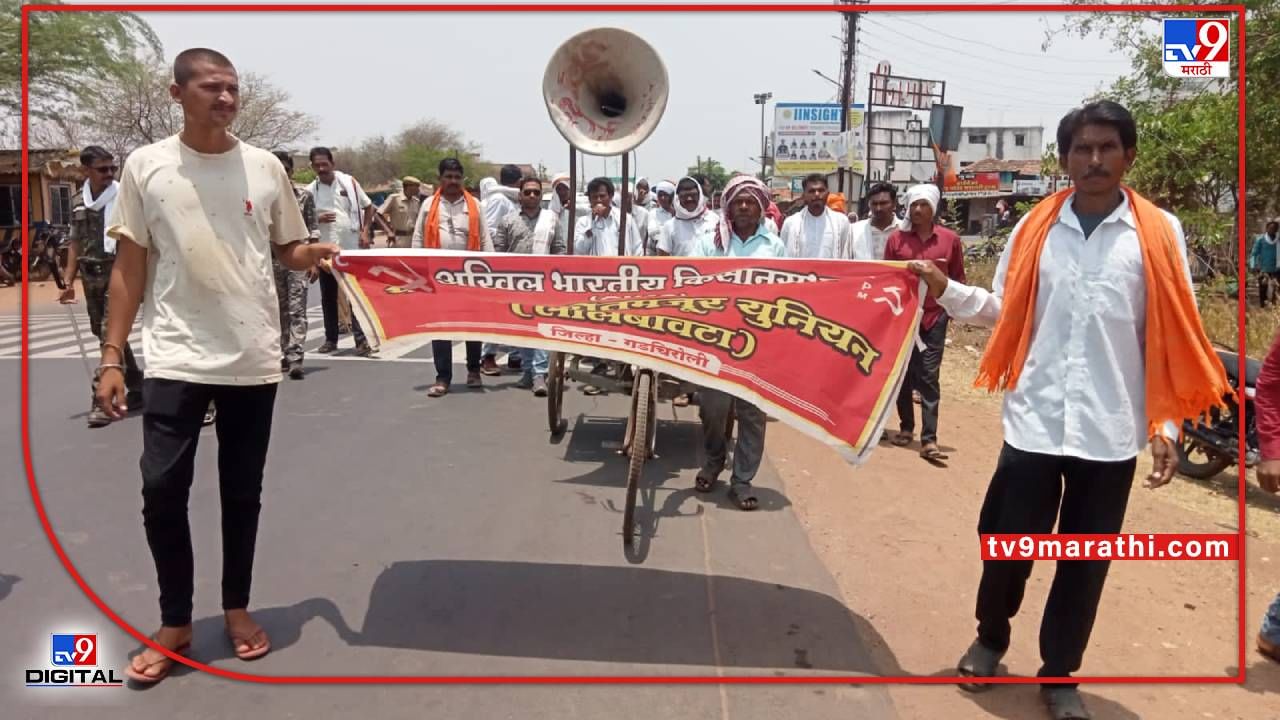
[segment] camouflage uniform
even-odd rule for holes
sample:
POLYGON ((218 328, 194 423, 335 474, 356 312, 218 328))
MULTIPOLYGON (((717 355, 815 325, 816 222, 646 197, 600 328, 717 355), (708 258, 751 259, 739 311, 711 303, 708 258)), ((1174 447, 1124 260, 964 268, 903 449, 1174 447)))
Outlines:
MULTIPOLYGON (((306 307, 308 282, 306 271, 290 271, 273 256, 272 260, 279 305, 281 336, 282 366, 286 369, 295 364, 301 365, 303 358, 303 346, 307 333, 306 307)), ((314 198, 305 188, 295 184, 293 190, 309 233, 308 242, 315 242, 319 237, 314 198)))
MULTIPOLYGON (((74 193, 69 241, 77 244, 78 256, 77 266, 83 290, 92 333, 100 342, 104 341, 108 318, 108 288, 115 256, 107 252, 104 245, 104 227, 106 218, 101 210, 95 210, 85 207, 82 193, 74 193)), ((130 345, 126 340, 123 347, 123 363, 125 367, 125 382, 127 393, 135 397, 141 393, 143 375, 138 366, 130 345)), ((90 423, 93 424, 95 413, 101 413, 93 399, 96 395, 97 383, 96 377, 91 385, 90 423)))

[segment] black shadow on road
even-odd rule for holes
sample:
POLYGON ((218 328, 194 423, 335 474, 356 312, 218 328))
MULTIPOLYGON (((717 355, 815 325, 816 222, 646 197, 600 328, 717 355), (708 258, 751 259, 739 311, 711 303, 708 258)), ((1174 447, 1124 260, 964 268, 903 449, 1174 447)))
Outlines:
MULTIPOLYGON (((957 689, 958 694, 968 697, 986 713, 995 717, 1011 720, 1022 720, 1029 717, 1048 716, 1043 700, 1039 696, 1039 685, 1011 685, 995 687, 988 691, 979 693, 970 693, 957 689)), ((1082 690, 1081 695, 1086 707, 1095 720, 1140 720, 1140 716, 1114 701, 1082 690)), ((946 674, 954 675, 955 670, 949 670, 946 674)))
MULTIPOLYGON (((809 590, 734 577, 706 575, 644 568, 490 561, 438 560, 397 562, 388 567, 376 580, 362 628, 351 628, 331 600, 316 597, 291 606, 256 610, 254 615, 270 635, 276 652, 298 643, 303 627, 316 617, 328 622, 348 645, 494 656, 711 667, 717 664, 709 630, 708 587, 714 588, 721 663, 724 667, 803 669, 870 674, 894 671, 879 665, 869 647, 885 647, 873 627, 830 596, 809 590)), ((205 662, 232 658, 231 647, 222 637, 222 617, 198 620, 194 656, 205 662)))
POLYGON ((2 601, 10 595, 14 586, 21 581, 20 577, 12 575, 0 574, 0 601, 2 601))

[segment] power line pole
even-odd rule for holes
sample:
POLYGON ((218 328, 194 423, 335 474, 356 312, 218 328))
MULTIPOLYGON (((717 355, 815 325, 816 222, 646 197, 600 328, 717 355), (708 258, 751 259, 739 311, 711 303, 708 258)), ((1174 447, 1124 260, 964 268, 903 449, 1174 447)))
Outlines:
MULTIPOLYGON (((841 106, 841 134, 849 130, 848 110, 852 100, 853 81, 855 76, 855 59, 857 39, 859 13, 851 12, 842 13, 844 22, 844 38, 841 92, 840 98, 841 106)), ((845 193, 845 174, 851 170, 838 169, 838 192, 845 193)), ((841 0, 842 4, 850 5, 857 4, 863 4, 867 0, 841 0)))

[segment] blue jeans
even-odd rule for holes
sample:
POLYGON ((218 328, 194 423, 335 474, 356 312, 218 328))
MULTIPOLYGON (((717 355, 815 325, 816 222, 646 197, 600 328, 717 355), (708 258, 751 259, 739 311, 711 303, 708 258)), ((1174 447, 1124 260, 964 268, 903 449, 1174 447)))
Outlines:
POLYGON ((501 345, 487 342, 483 345, 482 356, 495 356, 500 353, 505 352, 509 354, 520 352, 520 350, 512 346, 506 345, 501 345))
POLYGON ((1271 604, 1264 616, 1261 628, 1261 634, 1269 641, 1280 646, 1280 594, 1278 594, 1271 604))
POLYGON ((532 379, 534 375, 546 377, 549 367, 548 352, 542 349, 522 348, 519 351, 523 366, 523 374, 526 379, 532 379))

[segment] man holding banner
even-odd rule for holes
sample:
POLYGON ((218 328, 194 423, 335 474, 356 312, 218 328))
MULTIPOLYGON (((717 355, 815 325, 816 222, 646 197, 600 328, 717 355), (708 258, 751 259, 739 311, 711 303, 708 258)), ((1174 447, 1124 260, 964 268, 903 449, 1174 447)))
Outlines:
MULTIPOLYGON (((1074 186, 1043 199, 1016 226, 999 262, 991 292, 950 279, 933 261, 912 261, 908 267, 926 281, 929 293, 956 319, 995 326, 980 365, 976 385, 1006 391, 1003 408, 1004 444, 978 520, 979 535, 1049 533, 1076 534, 1115 534, 1121 531, 1139 452, 1150 442, 1155 465, 1145 484, 1152 489, 1168 483, 1177 464, 1171 438, 1177 438, 1181 421, 1217 407, 1232 388, 1203 330, 1192 291, 1183 233, 1178 219, 1120 183, 1136 157, 1137 129, 1131 113, 1118 103, 1099 100, 1064 116, 1056 132, 1060 159, 1074 186)), ((1110 563, 1104 560, 1058 561, 1040 629, 1041 678, 1067 678, 1081 666, 1110 563)), ((991 678, 1010 643, 1012 617, 1019 611, 1032 560, 984 560, 976 607, 977 637, 958 665, 961 676, 991 678)), ((1042 684, 1042 694, 1053 718, 1089 718, 1074 684, 1042 684)), ((961 686, 972 691, 989 689, 989 683, 961 686)))
MULTIPOLYGON (((728 440, 726 430, 731 411, 735 417, 737 434, 728 498, 741 510, 749 511, 757 509, 758 500, 750 487, 763 458, 766 427, 766 414, 753 404, 716 389, 704 388, 699 393, 702 425, 707 460, 694 481, 697 492, 710 492, 724 468, 727 456, 728 440)), ((723 192, 724 215, 711 235, 701 237, 692 255, 716 257, 753 257, 776 258, 786 257, 786 249, 781 240, 769 230, 764 220, 764 212, 770 201, 769 189, 753 176, 744 175, 732 178, 723 192)))

